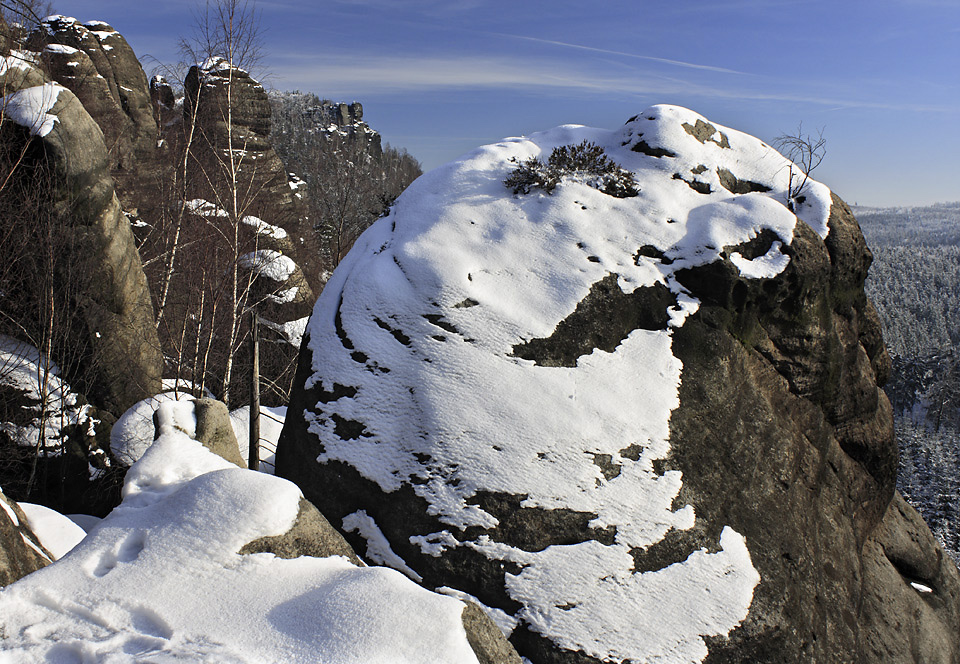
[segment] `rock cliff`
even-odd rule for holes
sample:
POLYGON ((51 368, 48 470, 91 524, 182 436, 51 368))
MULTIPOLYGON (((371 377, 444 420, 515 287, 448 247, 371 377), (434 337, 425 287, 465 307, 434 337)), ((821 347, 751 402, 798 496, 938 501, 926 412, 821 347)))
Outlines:
MULTIPOLYGON (((24 160, 9 169, 8 197, 19 191, 42 192, 39 197, 16 200, 15 204, 31 204, 38 227, 49 230, 52 273, 54 298, 70 305, 73 319, 57 323, 75 335, 71 346, 84 350, 74 364, 56 358, 74 385, 107 411, 117 414, 158 389, 162 360, 153 320, 152 303, 133 236, 116 195, 103 133, 77 97, 69 89, 51 81, 24 55, 7 55, 0 82, 7 93, 3 128, 8 146, 23 152, 24 160)), ((17 295, 21 301, 41 302, 43 283, 35 274, 17 295)), ((41 246, 36 244, 30 250, 42 253, 41 246)))
MULTIPOLYGON (((271 129, 271 107, 264 88, 244 70, 230 65, 221 59, 214 59, 200 66, 191 67, 185 80, 184 103, 185 123, 195 116, 205 138, 198 149, 210 158, 221 159, 229 149, 233 149, 238 167, 237 179, 243 192, 255 192, 255 197, 246 203, 249 222, 243 232, 256 237, 256 251, 265 252, 251 258, 250 267, 268 267, 259 271, 272 277, 259 283, 256 299, 265 299, 262 316, 279 328, 305 318, 315 297, 305 274, 316 272, 306 239, 312 234, 299 201, 294 195, 284 165, 269 141, 271 129), (233 107, 228 120, 227 107, 233 107)), ((217 200, 212 193, 206 199, 217 200)))
POLYGON ((756 138, 716 125, 686 109, 656 105, 614 131, 567 127, 487 146, 423 177, 401 196, 391 214, 371 227, 334 274, 315 306, 277 456, 277 474, 291 479, 360 552, 364 538, 351 526, 361 509, 384 534, 404 570, 430 588, 450 588, 479 598, 524 657, 535 663, 654 661, 958 661, 959 573, 894 489, 897 455, 889 403, 880 388, 890 369, 875 312, 862 291, 871 256, 848 206, 813 180, 797 197, 788 162, 756 138))
POLYGON ((74 93, 102 130, 112 172, 121 182, 121 202, 127 208, 134 207, 136 183, 131 178, 149 179, 156 166, 157 121, 154 114, 146 76, 134 52, 121 34, 103 20, 80 23, 76 18, 55 15, 46 18, 28 42, 32 49, 42 54, 43 63, 53 79, 74 93))

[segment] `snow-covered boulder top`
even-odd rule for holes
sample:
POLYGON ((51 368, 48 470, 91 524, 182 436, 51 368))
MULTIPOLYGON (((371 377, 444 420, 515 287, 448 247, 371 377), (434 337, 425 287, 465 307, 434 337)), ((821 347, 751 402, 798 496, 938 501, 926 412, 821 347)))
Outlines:
MULTIPOLYGON (((701 661, 721 644, 766 648, 771 624, 805 634, 820 629, 802 591, 798 615, 781 600, 791 579, 777 550, 783 526, 772 519, 837 511, 841 504, 875 524, 890 501, 890 431, 876 377, 887 356, 861 290, 869 258, 854 219, 827 187, 812 180, 788 202, 799 169, 762 141, 675 106, 653 106, 614 131, 568 126, 483 147, 418 179, 359 241, 328 282, 311 316, 301 372, 278 448, 277 473, 295 480, 333 523, 351 532, 358 509, 384 534, 398 558, 397 567, 426 584, 476 596, 490 608, 521 654, 536 662, 701 661), (821 505, 812 457, 843 452, 844 437, 830 429, 814 447, 802 434, 811 424, 782 404, 774 409, 771 394, 812 404, 847 437, 846 418, 876 426, 853 437, 872 452, 852 461, 855 489, 837 504, 821 505), (587 166, 564 169, 558 163, 589 152, 592 144, 604 149, 606 176, 587 166), (757 417, 775 422, 761 435, 751 432, 757 417), (696 372, 708 372, 698 395, 696 372), (778 473, 787 488, 771 486, 778 473), (746 361, 741 375, 726 375, 746 361), (775 516, 757 516, 757 505, 775 516), (860 401, 840 398, 850 390, 860 401)), ((789 534, 805 552, 820 526, 808 524, 789 534)), ((842 516, 852 539, 870 531, 842 516)), ((362 551, 363 532, 346 535, 362 551)), ((851 545, 836 557, 858 555, 851 545)))

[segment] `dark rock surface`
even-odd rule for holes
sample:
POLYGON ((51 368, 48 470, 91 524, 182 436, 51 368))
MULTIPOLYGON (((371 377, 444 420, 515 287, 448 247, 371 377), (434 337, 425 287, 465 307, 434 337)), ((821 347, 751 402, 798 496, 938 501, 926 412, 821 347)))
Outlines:
POLYGON ((26 516, 17 504, 0 492, 0 554, 0 589, 41 568, 51 563, 52 557, 42 546, 27 524, 26 516))

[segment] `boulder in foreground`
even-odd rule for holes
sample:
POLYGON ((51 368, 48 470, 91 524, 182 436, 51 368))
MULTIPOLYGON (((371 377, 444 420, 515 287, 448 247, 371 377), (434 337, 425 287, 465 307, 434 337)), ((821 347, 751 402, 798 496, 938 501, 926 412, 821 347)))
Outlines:
POLYGON ((958 661, 958 574, 929 537, 899 558, 883 542, 904 541, 905 521, 892 512, 897 455, 889 404, 880 387, 890 369, 876 314, 862 291, 871 257, 848 206, 817 181, 795 192, 797 168, 759 140, 677 107, 655 105, 614 131, 569 126, 484 147, 420 178, 360 240, 329 281, 315 306, 277 456, 277 474, 293 480, 357 549, 374 560, 388 543, 392 565, 429 588, 476 597, 531 662, 710 661, 884 661, 898 639, 924 644, 929 661, 958 661), (917 618, 908 624, 896 619, 901 610, 917 618))

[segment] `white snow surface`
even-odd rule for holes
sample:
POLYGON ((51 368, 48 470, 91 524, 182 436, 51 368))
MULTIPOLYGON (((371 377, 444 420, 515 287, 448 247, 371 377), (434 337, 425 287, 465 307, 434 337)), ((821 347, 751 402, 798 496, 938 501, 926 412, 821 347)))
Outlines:
POLYGON ((191 401, 195 398, 187 392, 167 391, 140 401, 125 412, 112 427, 110 444, 113 455, 122 465, 129 466, 140 459, 153 442, 155 433, 153 418, 154 413, 162 404, 173 401, 191 401))
POLYGON ((287 238, 287 232, 282 228, 271 224, 255 216, 250 215, 242 218, 241 222, 253 228, 256 233, 279 240, 287 238))
POLYGON ((277 332, 286 342, 295 347, 299 348, 306 330, 309 316, 280 323, 276 323, 264 318, 260 319, 261 324, 277 332))
POLYGON ((59 118, 49 112, 57 102, 59 93, 67 89, 57 84, 48 82, 41 85, 22 89, 4 96, 0 100, 0 107, 3 111, 4 115, 16 123, 29 129, 31 135, 45 137, 52 129, 59 118))
POLYGON ((253 270, 260 276, 267 277, 278 282, 284 282, 293 274, 297 267, 295 262, 289 257, 276 250, 262 249, 242 255, 238 261, 241 266, 247 269, 253 270))
POLYGON ((86 531, 69 518, 45 506, 30 503, 20 502, 20 506, 27 518, 30 528, 40 541, 44 548, 51 553, 55 560, 61 558, 78 544, 86 535, 86 531))
POLYGON ((207 217, 219 217, 224 218, 229 217, 229 213, 212 202, 199 198, 186 201, 185 205, 188 210, 200 216, 207 217))
POLYGON ((677 106, 655 106, 613 131, 571 125, 482 147, 419 178, 398 200, 389 215, 370 226, 335 272, 319 297, 308 327, 314 373, 307 383, 331 391, 335 383, 356 388, 356 395, 317 405, 318 415, 308 415, 309 429, 324 445, 318 462, 344 461, 389 493, 409 483, 446 528, 409 538, 431 556, 453 547, 469 547, 492 559, 515 562, 523 571, 507 577, 507 593, 524 606, 514 616, 560 645, 608 661, 699 661, 708 654, 703 636, 726 634, 746 617, 758 579, 744 537, 725 527, 715 554, 702 549, 668 568, 635 574, 630 550, 656 544, 672 529, 691 529, 696 518, 693 506, 671 507, 683 484, 680 472, 654 473, 654 462, 669 455, 669 417, 677 405, 682 364, 671 352, 672 333, 700 304, 675 279, 676 270, 714 262, 726 247, 747 242, 767 228, 780 238, 763 257, 734 262, 747 279, 779 275, 790 259, 780 250, 792 242, 798 217, 825 238, 831 192, 812 180, 796 216, 786 206, 790 162, 758 139, 719 125, 701 142, 693 134, 703 116, 677 106), (634 330, 611 352, 596 350, 579 358, 575 367, 549 367, 512 356, 515 344, 549 336, 597 282, 614 273, 623 292, 660 283, 678 296, 667 330, 634 330), (617 527, 612 546, 591 540, 532 553, 480 536, 470 540, 462 531, 469 526, 494 527, 498 520, 468 500, 480 491, 527 496, 522 506, 595 513, 591 527, 617 527), (585 140, 600 144, 612 160, 635 174, 641 192, 635 198, 614 198, 575 180, 563 180, 552 194, 513 195, 503 182, 518 164, 534 156, 546 161, 553 148, 585 140), (720 184, 720 169, 770 190, 733 195, 720 184), (365 435, 346 441, 336 435, 334 416, 363 423, 365 435), (653 157, 630 149, 641 140, 676 156, 653 157), (607 454, 620 474, 605 478, 596 459, 607 454), (672 261, 639 256, 643 245, 652 245, 672 261), (710 183, 711 193, 699 193, 682 180, 710 183))
POLYGON ((342 521, 342 527, 345 532, 357 532, 366 542, 365 558, 375 563, 393 568, 403 573, 416 582, 422 582, 422 577, 408 566, 391 548, 389 542, 378 526, 373 518, 369 516, 365 510, 359 510, 344 517, 342 521))
POLYGON ((60 54, 71 55, 78 53, 79 49, 66 45, 60 44, 47 44, 44 50, 48 52, 60 54))
MULTIPOLYGON (((274 407, 260 406, 260 472, 274 474, 277 444, 285 420, 287 407, 274 407)), ((231 424, 238 442, 241 455, 245 463, 249 463, 249 428, 250 406, 244 406, 230 412, 231 424)))
MULTIPOLYGON (((251 540, 285 533, 295 521, 302 493, 287 480, 236 468, 171 426, 166 426, 160 437, 128 472, 122 503, 64 558, 0 591, 0 662, 106 662, 115 663, 193 661, 225 663, 301 662, 350 663, 476 663, 461 622, 462 602, 426 591, 392 569, 354 566, 343 557, 279 559, 271 554, 238 555, 238 551, 251 540)), ((165 404, 160 411, 176 409, 177 404, 165 404)), ((163 421, 176 419, 176 414, 166 413, 163 421)))

